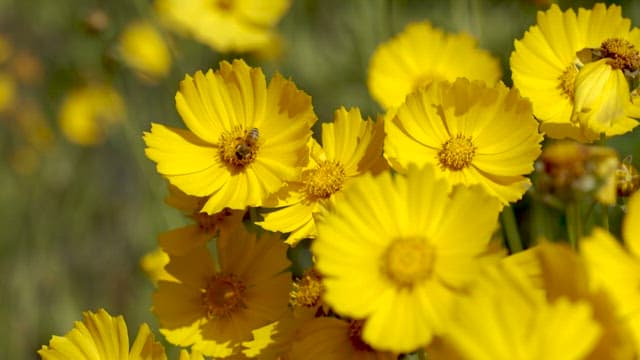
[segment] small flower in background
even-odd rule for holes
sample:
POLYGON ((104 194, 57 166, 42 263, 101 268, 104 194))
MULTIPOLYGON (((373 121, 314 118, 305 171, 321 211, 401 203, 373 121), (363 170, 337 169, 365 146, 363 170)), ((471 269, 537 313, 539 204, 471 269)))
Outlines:
POLYGON ((274 33, 276 25, 288 10, 291 0, 258 1, 248 0, 157 0, 155 4, 156 11, 167 26, 179 32, 192 37, 219 52, 243 52, 259 50, 269 46, 277 35, 274 33))
POLYGON ((299 166, 308 160, 307 143, 311 135, 311 127, 317 119, 313 111, 310 97, 296 87, 294 83, 276 74, 267 86, 263 71, 258 68, 251 68, 242 60, 234 60, 232 64, 222 61, 218 71, 197 72, 194 78, 188 76, 181 82, 180 89, 176 96, 176 107, 189 130, 174 128, 152 123, 151 131, 144 134, 147 156, 156 163, 158 172, 186 194, 208 198, 201 211, 211 214, 217 213, 227 207, 231 209, 244 209, 248 206, 261 206, 267 198, 281 189, 287 181, 296 179, 301 171, 299 166))
POLYGON ((72 143, 86 146, 97 145, 104 142, 110 129, 115 125, 123 121, 126 115, 125 102, 114 88, 106 84, 92 84, 70 91, 66 96, 59 109, 58 118, 59 125, 63 135, 72 143))
POLYGON ((188 195, 183 192, 174 186, 169 186, 169 194, 165 200, 167 204, 181 211, 194 222, 192 224, 162 233, 158 237, 158 241, 161 248, 171 255, 183 255, 192 249, 200 247, 204 245, 209 241, 216 237, 223 247, 230 239, 230 237, 238 226, 242 226, 242 220, 246 210, 231 210, 227 208, 223 209, 219 212, 211 215, 200 211, 207 199, 206 197, 197 197, 188 195))
POLYGON ((466 286, 483 264, 483 254, 487 253, 492 234, 497 226, 497 217, 501 207, 499 201, 485 192, 481 187, 456 187, 451 194, 451 187, 445 179, 439 176, 433 165, 428 164, 422 169, 411 166, 406 177, 385 172, 375 177, 367 173, 356 179, 344 192, 344 200, 336 204, 335 211, 323 217, 318 223, 318 236, 312 244, 312 250, 326 290, 324 300, 336 313, 356 319, 365 319, 362 339, 376 349, 398 352, 409 352, 428 344, 434 335, 443 330, 454 293, 466 286))
POLYGON ((612 136, 627 133, 639 123, 632 118, 640 117, 640 107, 635 102, 635 90, 640 63, 639 47, 640 41, 636 28, 630 31, 630 20, 621 17, 621 7, 614 5, 595 4, 592 10, 579 9, 577 16, 572 9, 563 12, 554 3, 548 11, 538 13, 538 24, 529 28, 522 40, 517 40, 510 61, 514 85, 526 97, 532 101, 535 116, 542 122, 541 129, 551 138, 570 138, 583 142, 589 142, 599 139, 601 135, 612 136))
POLYGON ((151 23, 143 21, 136 21, 127 25, 120 36, 119 43, 119 51, 120 55, 126 64, 134 70, 142 79, 153 82, 166 77, 170 70, 171 64, 171 56, 165 40, 159 32, 151 23))
POLYGON ((543 196, 543 200, 547 200, 550 204, 561 202, 592 196, 602 204, 611 205, 616 204, 616 180, 619 164, 617 152, 612 148, 601 146, 590 146, 570 141, 560 141, 548 145, 543 151, 541 156, 536 165, 538 169, 536 181, 536 191, 543 196))
MULTIPOLYGON (((317 232, 314 218, 333 204, 341 192, 353 178, 367 171, 379 172, 387 167, 382 154, 382 148, 384 135, 382 119, 375 123, 369 119, 364 120, 357 108, 349 109, 341 108, 335 111, 334 123, 322 123, 322 147, 314 140, 310 140, 310 162, 302 171, 298 180, 288 182, 284 195, 278 194, 273 207, 284 207, 261 214, 265 220, 255 223, 263 228, 272 231, 291 232, 285 243, 294 246, 304 238, 314 238, 317 232)), ((272 200, 268 200, 264 206, 270 206, 272 200)))
POLYGON ((640 175, 637 170, 633 165, 631 156, 628 156, 623 159, 615 173, 616 181, 617 192, 618 196, 622 197, 626 197, 630 196, 637 191, 640 187, 640 175))
POLYGON ((74 328, 63 337, 53 336, 48 345, 42 346, 38 353, 43 360, 72 359, 118 360, 156 360, 167 359, 163 346, 155 340, 147 324, 142 324, 134 341, 130 347, 128 333, 126 324, 122 316, 113 317, 102 308, 96 312, 83 312, 84 320, 75 322, 74 328))
POLYGON ((0 113, 4 113, 13 110, 16 104, 17 92, 17 85, 15 79, 9 73, 1 72, 0 70, 0 113))
POLYGON ((384 154, 394 170, 405 172, 409 164, 435 164, 441 173, 453 184, 479 184, 504 204, 519 200, 532 183, 525 176, 534 171, 534 162, 540 153, 540 143, 543 138, 538 129, 538 123, 532 116, 530 103, 515 90, 510 90, 501 84, 491 87, 482 82, 459 79, 452 84, 447 82, 436 82, 409 95, 404 103, 397 108, 389 111, 385 117, 385 130, 387 135, 385 139, 384 154))
POLYGON ((286 254, 287 246, 274 234, 264 235, 259 239, 239 228, 233 239, 225 246, 217 245, 217 260, 206 247, 196 248, 182 256, 171 256, 166 269, 178 282, 159 281, 157 289, 153 297, 153 310, 160 323, 161 331, 170 343, 182 346, 190 346, 208 356, 229 356, 241 342, 250 340, 253 331, 280 318, 286 312, 291 286, 290 274, 284 271, 288 265, 286 254))
POLYGON ((390 40, 378 46, 371 58, 368 73, 368 87, 373 98, 385 109, 400 105, 408 94, 434 81, 440 81, 444 80, 453 82, 457 77, 464 77, 470 80, 481 80, 493 85, 501 79, 501 70, 499 61, 488 52, 477 47, 477 40, 466 34, 449 34, 432 26, 429 22, 410 23, 400 34, 390 40))

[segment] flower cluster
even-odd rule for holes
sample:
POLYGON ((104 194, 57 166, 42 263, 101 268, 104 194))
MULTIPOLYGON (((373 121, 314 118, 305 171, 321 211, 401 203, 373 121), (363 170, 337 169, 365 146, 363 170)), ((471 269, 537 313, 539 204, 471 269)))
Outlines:
MULTIPOLYGON (((191 350, 180 357, 287 359, 394 359, 413 356, 441 359, 634 359, 640 352, 640 200, 637 171, 608 147, 587 144, 632 130, 640 113, 636 98, 640 69, 640 30, 631 28, 618 6, 597 4, 591 9, 561 11, 556 4, 538 15, 538 22, 517 41, 511 57, 513 89, 500 82, 499 62, 466 34, 449 35, 427 23, 415 23, 377 49, 370 60, 368 87, 384 111, 373 119, 362 115, 360 109, 341 107, 313 133, 316 117, 310 96, 278 72, 268 80, 260 67, 251 67, 242 59, 220 62, 217 68, 185 76, 174 99, 185 128, 177 128, 155 123, 144 133, 145 153, 168 184, 167 204, 183 212, 190 224, 158 235, 159 251, 145 261, 155 283, 152 310, 167 342, 191 350), (513 205, 529 192, 531 198, 565 212, 566 236, 533 237, 524 242, 515 226, 513 205), (624 203, 623 244, 609 230, 608 213, 624 203), (288 250, 306 251, 311 261, 303 265, 296 257, 287 258, 288 250)), ((55 337, 39 351, 42 357, 159 359, 167 357, 144 325, 130 349, 123 320, 101 311, 87 314, 66 337, 55 337)), ((286 2, 255 24, 236 24, 236 16, 218 14, 238 10, 243 2, 217 1, 205 21, 235 22, 236 32, 263 41, 262 27, 273 23, 286 2)), ((240 49, 234 37, 227 37, 212 46, 240 49)), ((190 24, 193 35, 203 37, 204 20, 190 24)), ((173 1, 157 3, 170 14, 173 1)), ((199 1, 188 1, 194 13, 202 6, 199 1)), ((184 19, 172 19, 185 28, 184 19)))

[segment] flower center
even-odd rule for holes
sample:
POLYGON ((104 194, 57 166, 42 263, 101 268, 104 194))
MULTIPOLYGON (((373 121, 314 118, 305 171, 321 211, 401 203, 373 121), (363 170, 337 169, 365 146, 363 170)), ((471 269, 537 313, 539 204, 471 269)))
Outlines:
POLYGON ((375 351, 366 343, 362 339, 362 328, 365 323, 361 320, 349 320, 349 339, 354 349, 358 351, 362 351, 371 352, 375 351))
POLYGON ((219 224, 224 221, 224 219, 232 214, 231 210, 228 208, 224 208, 223 210, 217 213, 211 215, 204 212, 194 212, 191 217, 196 221, 200 229, 204 232, 208 233, 212 233, 216 231, 219 224))
POLYGON ((294 282, 293 289, 290 294, 290 304, 294 307, 306 307, 310 308, 319 304, 324 290, 321 280, 320 274, 313 268, 304 272, 302 277, 294 282))
POLYGON ((441 150, 438 153, 438 158, 440 165, 443 169, 445 168, 450 170, 457 171, 469 166, 475 154, 476 148, 473 144, 470 138, 465 137, 461 134, 459 134, 444 143, 441 150))
POLYGON ((219 152, 222 162, 237 170, 241 170, 254 161, 257 155, 260 146, 259 137, 259 132, 257 128, 253 128, 248 130, 238 127, 230 131, 222 134, 219 143, 219 152))
POLYGON ((640 67, 640 55, 633 45, 627 40, 616 38, 612 38, 604 41, 601 46, 602 53, 601 56, 609 59, 608 64, 614 69, 619 69, 624 71, 627 73, 637 72, 640 67))
POLYGON ((433 249, 425 242, 423 238, 401 238, 394 241, 389 247, 383 256, 383 271, 393 282, 402 287, 411 287, 416 283, 429 277, 433 270, 435 259, 435 254, 433 249))
POLYGON ((560 82, 559 88, 564 96, 573 102, 574 99, 575 81, 579 72, 573 64, 568 66, 559 78, 560 82))
POLYGON ((220 11, 227 12, 229 12, 232 8, 233 4, 233 0, 215 0, 214 3, 214 7, 220 11))
POLYGON ((346 176, 344 168, 338 161, 324 161, 314 170, 308 172, 306 177, 304 180, 304 191, 307 195, 307 198, 312 201, 329 198, 333 194, 342 189, 346 176))
POLYGON ((245 284, 232 274, 216 274, 209 279, 204 289, 202 289, 201 297, 202 305, 206 314, 209 319, 227 318, 233 314, 237 309, 245 307, 244 300, 244 293, 246 289, 245 284))

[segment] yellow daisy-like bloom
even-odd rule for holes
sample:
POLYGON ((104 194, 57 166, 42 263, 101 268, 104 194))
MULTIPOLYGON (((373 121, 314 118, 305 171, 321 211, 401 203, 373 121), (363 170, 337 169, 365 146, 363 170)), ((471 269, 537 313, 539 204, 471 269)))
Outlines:
POLYGON ((329 353, 332 360, 393 360, 397 359, 397 354, 387 352, 377 351, 362 340, 362 330, 363 322, 358 320, 345 320, 327 317, 320 317, 311 320, 304 323, 297 332, 295 341, 293 343, 289 355, 291 359, 325 360, 329 353))
POLYGON ((88 86, 74 90, 67 95, 60 108, 58 118, 60 127, 64 136, 70 141, 76 144, 85 146, 98 144, 104 141, 109 128, 123 120, 125 116, 125 105, 124 101, 115 89, 107 85, 88 85, 88 86))
POLYGON ((270 45, 276 36, 274 32, 274 27, 290 6, 290 0, 259 1, 246 0, 156 0, 156 10, 162 19, 171 27, 180 32, 187 34, 208 45, 215 50, 221 52, 237 51, 241 52, 258 50, 270 45))
POLYGON ((152 81, 158 79, 163 78, 168 74, 171 64, 171 57, 166 43, 162 36, 152 24, 142 21, 138 21, 127 25, 120 37, 119 44, 120 53, 126 64, 132 68, 144 79, 152 81))
POLYGON ((623 237, 625 241, 625 247, 621 246, 619 242, 608 232, 596 227, 591 235, 580 242, 580 250, 586 260, 590 274, 594 280, 594 286, 603 288, 611 294, 617 306, 619 318, 627 322, 631 328, 636 346, 636 351, 640 351, 640 228, 638 220, 640 216, 640 193, 636 193, 629 199, 628 210, 623 223, 623 237))
POLYGON ((396 171, 405 172, 410 163, 421 165, 428 163, 435 164, 452 184, 480 184, 491 194, 505 204, 519 200, 530 185, 530 180, 524 176, 534 171, 533 163, 540 153, 540 143, 543 137, 538 131, 538 124, 532 116, 530 103, 521 97, 516 90, 509 90, 502 83, 490 88, 480 81, 471 82, 465 79, 459 79, 452 84, 445 82, 436 82, 411 94, 401 106, 388 112, 385 121, 386 136, 384 147, 385 156, 396 171))
POLYGON ((129 338, 126 324, 122 316, 113 317, 102 308, 96 312, 83 312, 84 320, 75 322, 73 329, 63 337, 53 336, 48 346, 44 346, 37 352, 43 360, 57 360, 61 359, 88 360, 156 360, 167 359, 163 346, 155 340, 147 324, 142 324, 132 345, 129 347, 129 338))
POLYGON ((161 248, 166 252, 172 255, 182 255, 194 248, 202 246, 217 236, 218 242, 225 243, 230 237, 237 226, 242 225, 242 219, 245 213, 245 210, 231 210, 227 208, 223 209, 219 212, 211 215, 200 211, 207 198, 191 196, 184 193, 174 186, 169 186, 169 194, 165 201, 168 205, 182 211, 185 215, 193 220, 192 224, 162 233, 158 237, 158 241, 161 248))
POLYGON ((214 259, 206 247, 196 248, 182 256, 172 256, 166 270, 178 280, 178 282, 160 281, 153 297, 153 310, 159 320, 162 332, 170 342, 182 346, 193 345, 193 349, 197 349, 207 356, 219 356, 220 344, 236 346, 242 341, 250 340, 253 330, 268 324, 279 318, 287 309, 291 281, 289 273, 283 271, 288 265, 286 254, 287 246, 275 235, 265 235, 257 240, 255 235, 239 229, 233 240, 226 245, 217 247, 218 261, 214 259))
POLYGON ((465 33, 455 34, 447 34, 442 30, 432 27, 429 22, 410 23, 399 35, 377 47, 371 59, 368 72, 368 84, 369 90, 374 99, 384 108, 388 108, 400 105, 408 94, 419 88, 433 81, 443 80, 452 81, 459 77, 463 77, 473 80, 481 80, 493 85, 501 78, 501 68, 498 60, 486 51, 478 48, 475 39, 465 33))
POLYGON ((318 223, 318 236, 312 245, 318 271, 322 274, 326 291, 324 299, 336 312, 357 319, 366 319, 363 329, 363 339, 374 348, 396 352, 407 352, 429 343, 434 334, 442 330, 454 291, 466 285, 483 263, 479 256, 487 251, 492 233, 496 227, 500 203, 478 187, 457 187, 450 196, 450 186, 445 179, 439 178, 434 166, 428 165, 420 170, 412 166, 405 177, 399 175, 393 178, 388 171, 376 177, 366 174, 356 179, 344 193, 344 201, 338 202, 333 212, 326 215, 318 223))
POLYGON ((288 205, 283 208, 263 214, 264 220, 256 224, 270 231, 291 232, 286 242, 292 246, 297 244, 302 238, 314 238, 317 233, 314 216, 320 213, 331 203, 335 203, 337 194, 355 177, 369 170, 378 172, 382 170, 381 164, 386 165, 382 156, 382 148, 384 135, 382 121, 374 123, 369 119, 363 120, 359 110, 355 108, 348 110, 341 108, 335 112, 334 123, 322 123, 322 149, 313 138, 310 142, 310 163, 302 172, 298 180, 288 183, 286 198, 278 202, 277 206, 288 205))
POLYGON ((446 332, 440 341, 435 342, 429 353, 436 359, 472 359, 476 360, 515 359, 547 359, 551 360, 584 359, 594 348, 602 333, 601 328, 594 318, 594 310, 587 301, 571 301, 566 295, 548 302, 521 271, 514 267, 495 267, 487 270, 474 284, 469 296, 460 297, 455 307, 446 332))
POLYGON ((243 60, 234 60, 232 64, 222 61, 219 71, 197 72, 194 77, 188 76, 182 81, 176 97, 177 109, 189 130, 175 128, 153 123, 150 132, 144 134, 147 156, 157 163, 157 171, 166 177, 170 183, 189 195, 209 197, 201 210, 209 214, 217 213, 227 207, 231 209, 243 209, 249 206, 261 206, 266 198, 280 189, 286 181, 297 179, 300 172, 300 165, 307 160, 308 149, 306 145, 311 135, 310 128, 317 119, 313 111, 310 97, 296 88, 294 83, 276 74, 267 86, 264 74, 259 68, 250 68, 243 60))
POLYGON ((510 60, 514 85, 533 103, 534 114, 542 123, 541 129, 549 136, 555 138, 570 138, 585 142, 599 139, 601 133, 610 136, 626 133, 637 125, 633 117, 640 117, 640 107, 633 104, 628 82, 640 68, 640 30, 635 28, 630 31, 630 20, 621 16, 621 7, 613 5, 596 4, 591 10, 579 9, 577 15, 571 8, 563 13, 555 3, 548 11, 538 13, 537 24, 529 28, 523 39, 515 41, 515 49, 510 60))
POLYGON ((154 284, 161 280, 166 281, 176 281, 176 279, 165 270, 165 266, 169 263, 169 255, 160 248, 158 248, 145 254, 140 260, 140 268, 144 271, 154 284))

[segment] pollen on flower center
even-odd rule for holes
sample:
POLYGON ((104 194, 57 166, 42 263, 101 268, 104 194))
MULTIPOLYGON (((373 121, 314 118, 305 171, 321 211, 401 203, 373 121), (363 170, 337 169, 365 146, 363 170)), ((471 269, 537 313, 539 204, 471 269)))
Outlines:
POLYGON ((629 72, 634 72, 640 70, 640 55, 633 45, 627 40, 616 38, 611 38, 604 41, 601 46, 603 59, 605 57, 609 59, 608 64, 614 69, 625 70, 629 72))
POLYGON ((559 86, 558 86, 564 96, 568 99, 572 101, 574 100, 575 83, 578 73, 578 71, 575 66, 571 63, 565 70, 559 78, 560 82, 559 86))
POLYGON ((362 351, 371 352, 376 351, 366 343, 362 339, 362 328, 365 323, 361 320, 349 320, 349 339, 354 349, 358 351, 362 351))
POLYGON ((443 169, 445 168, 450 170, 457 171, 469 166, 475 154, 476 148, 470 139, 460 134, 446 141, 440 150, 437 155, 440 165, 443 169))
POLYGON ((435 254, 433 249, 421 238, 401 238, 395 240, 389 247, 383 256, 382 265, 383 272, 394 282, 399 286, 404 287, 410 287, 416 283, 429 277, 432 273, 435 259, 435 254))
POLYGON ((304 180, 304 191, 309 199, 314 200, 330 198, 328 197, 342 189, 346 176, 345 168, 338 161, 324 161, 314 170, 308 173, 307 176, 304 180))
POLYGON ((294 282, 293 289, 290 294, 290 304, 295 307, 313 307, 319 304, 322 295, 324 291, 324 288, 322 284, 320 274, 313 268, 304 272, 302 277, 294 282))
POLYGON ((219 152, 222 162, 237 170, 241 170, 254 161, 258 153, 260 145, 257 128, 249 129, 238 127, 231 131, 223 133, 219 141, 219 152))
POLYGON ((206 285, 201 294, 202 305, 207 317, 211 319, 227 318, 238 309, 246 306, 244 302, 244 294, 246 287, 244 283, 234 275, 216 274, 208 280, 206 285))

